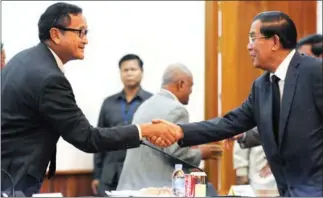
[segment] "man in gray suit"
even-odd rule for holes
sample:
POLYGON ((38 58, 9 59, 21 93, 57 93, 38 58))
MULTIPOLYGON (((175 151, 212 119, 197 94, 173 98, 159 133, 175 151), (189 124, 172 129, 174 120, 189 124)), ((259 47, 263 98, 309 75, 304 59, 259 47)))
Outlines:
MULTIPOLYGON (((188 123, 189 119, 188 113, 184 106, 189 100, 189 96, 192 92, 193 80, 191 72, 183 65, 179 64, 172 64, 164 71, 162 87, 161 91, 144 102, 137 110, 133 118, 133 123, 142 123, 149 122, 155 118, 161 118, 176 123, 188 123)), ((127 150, 127 153, 117 190, 138 190, 147 187, 158 187, 171 186, 171 176, 174 169, 174 164, 178 163, 163 154, 144 145, 142 145, 136 149, 127 150)), ((192 164, 198 166, 201 160, 211 156, 211 151, 205 146, 200 146, 197 148, 180 148, 176 143, 162 150, 192 164)), ((184 167, 184 172, 188 172, 188 167, 184 167)), ((145 143, 150 144, 147 140, 143 140, 145 143)))

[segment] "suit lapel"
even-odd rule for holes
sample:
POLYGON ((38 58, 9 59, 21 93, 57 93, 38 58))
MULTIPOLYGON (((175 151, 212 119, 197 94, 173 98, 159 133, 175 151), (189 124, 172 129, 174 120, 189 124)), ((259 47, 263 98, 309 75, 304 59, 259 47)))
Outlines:
POLYGON ((49 64, 51 68, 52 67, 58 71, 62 74, 64 75, 64 74, 60 68, 59 67, 56 61, 54 56, 48 47, 44 44, 43 43, 39 43, 36 47, 39 53, 39 56, 42 57, 47 57, 48 59, 48 66, 49 64))
POLYGON ((298 78, 298 70, 297 68, 299 64, 301 59, 301 55, 300 54, 296 52, 288 68, 284 84, 284 87, 280 111, 279 135, 279 148, 280 146, 283 138, 290 111, 294 96, 298 78))
POLYGON ((276 145, 273 147, 271 147, 272 151, 271 152, 275 153, 278 147, 277 146, 277 142, 276 144, 273 131, 272 108, 272 92, 271 83, 269 80, 269 72, 268 72, 265 77, 264 87, 263 91, 260 92, 261 96, 259 101, 261 101, 261 110, 260 114, 261 114, 260 118, 261 118, 259 127, 263 130, 267 132, 266 133, 260 134, 266 141, 271 141, 270 145, 276 145))

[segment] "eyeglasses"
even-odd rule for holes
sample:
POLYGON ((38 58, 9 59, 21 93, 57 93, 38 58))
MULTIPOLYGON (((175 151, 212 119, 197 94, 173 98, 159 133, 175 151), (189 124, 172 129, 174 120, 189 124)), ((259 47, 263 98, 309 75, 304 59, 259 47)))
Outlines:
POLYGON ((265 36, 260 36, 258 37, 249 37, 249 43, 253 43, 252 44, 258 39, 269 38, 265 36))
POLYGON ((78 33, 78 36, 81 38, 83 38, 86 34, 87 36, 88 30, 83 28, 81 29, 66 28, 60 25, 55 25, 60 18, 61 17, 56 17, 53 21, 51 27, 53 28, 57 28, 64 31, 70 31, 76 33, 78 33))
POLYGON ((82 38, 86 35, 88 34, 88 29, 84 29, 84 28, 81 29, 67 28, 60 26, 54 26, 52 27, 57 28, 64 31, 69 31, 77 33, 80 38, 82 38))

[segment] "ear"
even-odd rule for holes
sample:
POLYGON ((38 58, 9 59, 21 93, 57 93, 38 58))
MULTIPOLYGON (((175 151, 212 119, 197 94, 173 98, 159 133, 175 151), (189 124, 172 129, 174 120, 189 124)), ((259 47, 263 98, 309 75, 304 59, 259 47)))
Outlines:
POLYGON ((60 43, 60 39, 61 33, 57 28, 51 28, 49 32, 50 36, 50 37, 55 44, 59 44, 60 43))
POLYGON ((274 35, 273 37, 274 45, 272 46, 272 50, 275 51, 277 51, 280 47, 281 46, 280 39, 277 35, 274 35))
POLYGON ((182 89, 184 85, 184 81, 182 80, 180 80, 178 84, 178 88, 181 89, 182 89))

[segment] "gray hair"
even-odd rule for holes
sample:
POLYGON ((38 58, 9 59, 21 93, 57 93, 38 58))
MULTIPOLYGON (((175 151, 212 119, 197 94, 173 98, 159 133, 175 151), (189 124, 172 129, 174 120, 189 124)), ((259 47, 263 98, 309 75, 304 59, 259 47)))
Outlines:
POLYGON ((192 76, 192 74, 190 70, 184 65, 180 63, 173 63, 168 66, 164 72, 162 80, 162 86, 166 85, 170 83, 175 82, 179 80, 184 77, 191 76, 192 76))

